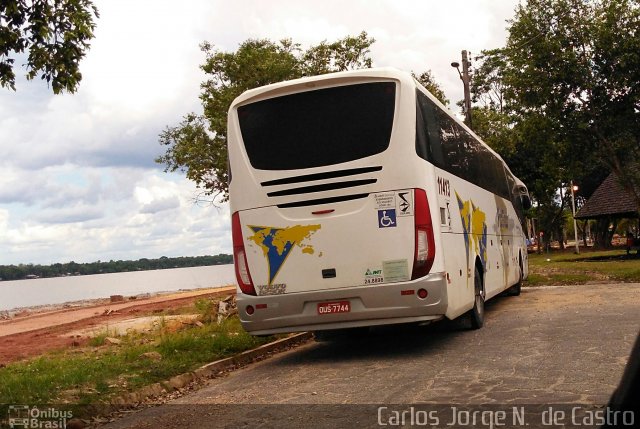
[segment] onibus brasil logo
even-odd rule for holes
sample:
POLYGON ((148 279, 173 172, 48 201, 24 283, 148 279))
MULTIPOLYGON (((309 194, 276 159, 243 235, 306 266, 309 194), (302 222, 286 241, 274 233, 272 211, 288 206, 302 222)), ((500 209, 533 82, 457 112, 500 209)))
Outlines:
POLYGON ((36 428, 63 429, 67 427, 69 420, 73 418, 73 413, 69 410, 60 410, 52 407, 42 408, 25 405, 9 405, 7 411, 7 418, 6 422, 9 428, 22 428, 27 429, 36 428))

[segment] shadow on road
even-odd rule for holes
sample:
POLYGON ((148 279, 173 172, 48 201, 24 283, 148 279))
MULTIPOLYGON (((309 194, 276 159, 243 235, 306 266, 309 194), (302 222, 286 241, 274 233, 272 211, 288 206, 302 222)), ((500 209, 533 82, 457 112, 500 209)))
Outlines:
POLYGON ((456 335, 465 335, 465 332, 438 332, 432 329, 422 328, 409 329, 403 327, 398 330, 385 332, 373 331, 369 333, 356 336, 349 336, 331 341, 317 343, 310 347, 300 349, 295 353, 273 362, 278 366, 285 366, 296 365, 303 362, 307 364, 318 364, 368 360, 384 359, 402 356, 428 356, 431 351, 440 349, 456 335))
MULTIPOLYGON (((307 364, 321 364, 329 362, 345 362, 357 360, 367 361, 397 357, 408 357, 417 356, 427 357, 431 355, 440 354, 450 348, 454 349, 456 344, 460 341, 473 341, 482 334, 482 330, 472 330, 467 327, 463 316, 453 321, 445 320, 422 326, 411 324, 390 325, 370 328, 360 328, 338 331, 327 339, 318 342, 310 347, 305 347, 290 355, 277 360, 274 364, 278 366, 288 366, 303 362, 307 364)), ((485 318, 490 319, 495 311, 499 310, 501 302, 510 298, 495 298, 485 304, 485 318)))

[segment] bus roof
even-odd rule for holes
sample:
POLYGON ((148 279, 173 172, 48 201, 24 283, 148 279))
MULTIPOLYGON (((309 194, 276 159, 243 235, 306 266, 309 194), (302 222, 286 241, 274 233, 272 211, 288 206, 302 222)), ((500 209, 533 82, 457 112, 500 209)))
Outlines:
POLYGON ((409 73, 392 67, 380 67, 345 71, 305 77, 279 82, 248 90, 243 93, 235 99, 231 105, 231 108, 249 101, 255 98, 269 98, 277 96, 282 92, 294 92, 299 87, 303 87, 306 91, 313 87, 313 82, 321 82, 332 81, 336 83, 347 82, 361 78, 377 78, 402 80, 413 79, 409 73), (262 97, 267 93, 269 97, 262 97))

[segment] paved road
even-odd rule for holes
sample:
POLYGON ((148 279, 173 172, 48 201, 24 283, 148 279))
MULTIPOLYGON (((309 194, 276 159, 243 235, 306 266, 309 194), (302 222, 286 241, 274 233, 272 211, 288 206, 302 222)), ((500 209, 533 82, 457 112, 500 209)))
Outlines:
MULTIPOLYGON (((381 418, 383 423, 394 423, 394 410, 405 411, 413 404, 445 404, 447 413, 451 403, 469 407, 475 404, 491 404, 499 408, 505 405, 542 404, 586 404, 587 408, 606 403, 621 376, 634 340, 640 329, 640 284, 619 284, 533 288, 524 290, 520 297, 500 297, 488 302, 484 329, 466 332, 448 324, 438 324, 428 327, 376 332, 360 340, 343 343, 311 343, 210 382, 203 388, 172 403, 132 414, 107 427, 113 428, 132 427, 374 427, 381 418), (370 404, 385 404, 385 410, 370 404)), ((452 420, 441 411, 440 426, 445 428, 452 420)), ((488 420, 475 427, 491 427, 488 420)), ((435 416, 424 413, 416 417, 428 418, 435 416)), ((535 421, 528 427, 535 427, 541 422, 535 421)))

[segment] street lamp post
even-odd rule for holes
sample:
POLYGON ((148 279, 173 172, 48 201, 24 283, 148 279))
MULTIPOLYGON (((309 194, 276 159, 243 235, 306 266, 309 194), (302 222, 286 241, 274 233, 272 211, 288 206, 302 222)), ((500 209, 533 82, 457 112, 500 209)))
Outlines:
POLYGON ((471 109, 470 86, 470 79, 469 70, 470 62, 468 59, 468 55, 466 50, 462 50, 462 64, 463 70, 461 73, 459 68, 460 64, 457 62, 452 62, 451 66, 457 69, 461 80, 463 81, 465 114, 468 126, 472 129, 471 109))
POLYGON ((578 186, 574 185, 572 179, 570 182, 571 191, 572 205, 572 210, 574 229, 575 249, 575 253, 579 255, 579 249, 577 229, 577 224, 575 216, 576 216, 575 201, 575 191, 579 190, 578 189, 578 186))

